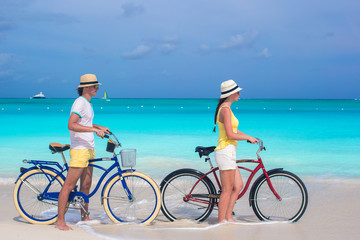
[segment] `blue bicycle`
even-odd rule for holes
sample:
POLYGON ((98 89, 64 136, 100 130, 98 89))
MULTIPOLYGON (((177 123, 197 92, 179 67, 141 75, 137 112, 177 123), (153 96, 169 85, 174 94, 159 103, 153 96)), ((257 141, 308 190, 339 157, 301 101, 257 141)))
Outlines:
MULTIPOLYGON (((115 148, 120 147, 120 143, 114 134, 110 134, 105 136, 108 140, 107 151, 113 153, 113 157, 109 158, 98 158, 89 161, 89 166, 99 169, 103 172, 93 191, 88 195, 81 192, 75 187, 70 194, 67 206, 71 208, 84 209, 84 204, 89 203, 89 199, 99 190, 102 183, 110 172, 114 169, 115 173, 107 179, 101 191, 101 202, 107 215, 114 223, 127 222, 143 223, 147 224, 154 220, 158 214, 161 207, 161 201, 159 188, 155 181, 148 176, 133 169, 136 163, 136 149, 122 149, 119 154, 114 153, 115 148), (113 161, 113 163, 108 169, 96 164, 104 161, 113 161), (128 169, 121 169, 117 155, 121 155, 122 166, 128 169)), ((61 153, 64 162, 63 167, 56 161, 23 160, 24 163, 32 164, 33 166, 29 168, 20 168, 20 174, 15 183, 14 193, 13 197, 15 206, 20 215, 30 223, 41 224, 51 224, 57 222, 57 209, 59 193, 65 180, 65 173, 68 169, 68 165, 63 152, 69 149, 71 145, 63 145, 56 143, 51 143, 49 147, 52 153, 61 153)))

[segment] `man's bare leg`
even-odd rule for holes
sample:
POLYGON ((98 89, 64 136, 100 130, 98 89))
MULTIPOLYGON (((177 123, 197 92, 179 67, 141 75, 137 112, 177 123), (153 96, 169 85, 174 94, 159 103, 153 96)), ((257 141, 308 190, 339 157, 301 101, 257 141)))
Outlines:
POLYGON ((57 223, 55 227, 61 230, 73 230, 72 228, 65 224, 65 211, 70 192, 74 189, 78 180, 82 174, 84 170, 84 168, 80 168, 70 167, 68 171, 68 174, 65 180, 65 182, 60 192, 58 200, 58 219, 57 223))
MULTIPOLYGON (((80 191, 86 194, 87 195, 89 195, 92 181, 93 168, 92 166, 88 166, 83 172, 80 178, 80 191)), ((89 215, 85 216, 85 212, 82 208, 81 210, 81 220, 84 221, 89 221, 90 219, 89 215)), ((88 204, 86 203, 84 207, 87 213, 88 212, 89 214, 88 208, 88 204)))

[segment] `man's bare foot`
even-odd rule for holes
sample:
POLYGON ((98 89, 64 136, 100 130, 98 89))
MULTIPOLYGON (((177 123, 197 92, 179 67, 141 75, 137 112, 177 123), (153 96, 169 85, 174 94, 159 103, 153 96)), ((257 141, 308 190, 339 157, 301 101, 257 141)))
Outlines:
POLYGON ((88 216, 84 218, 81 218, 81 221, 90 221, 91 220, 89 216, 88 216))
POLYGON ((57 223, 55 226, 55 228, 59 228, 57 229, 65 231, 72 230, 73 230, 73 229, 64 223, 65 224, 61 224, 57 223))

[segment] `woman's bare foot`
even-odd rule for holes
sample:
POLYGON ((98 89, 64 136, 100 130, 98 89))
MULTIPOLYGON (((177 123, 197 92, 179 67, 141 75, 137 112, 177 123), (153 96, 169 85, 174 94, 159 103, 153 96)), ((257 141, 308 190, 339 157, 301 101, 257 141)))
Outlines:
POLYGON ((232 218, 229 219, 226 219, 226 223, 227 222, 235 223, 237 221, 232 218))
POLYGON ((59 223, 58 222, 55 226, 55 228, 59 228, 57 229, 65 231, 72 230, 73 230, 73 229, 64 223, 63 224, 59 223))

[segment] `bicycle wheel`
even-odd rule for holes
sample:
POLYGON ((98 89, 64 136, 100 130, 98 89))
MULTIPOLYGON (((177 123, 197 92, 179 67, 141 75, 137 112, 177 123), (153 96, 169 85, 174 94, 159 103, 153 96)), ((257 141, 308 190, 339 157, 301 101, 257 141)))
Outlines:
POLYGON ((271 183, 281 199, 279 201, 269 187, 265 176, 263 175, 255 182, 250 195, 250 202, 256 215, 260 220, 283 221, 289 221, 294 222, 300 219, 306 209, 308 201, 308 196, 306 188, 304 184, 299 177, 289 172, 281 170, 277 170, 270 173, 269 176, 271 183))
POLYGON ((181 169, 171 173, 162 181, 160 190, 162 195, 162 213, 171 221, 186 219, 198 221, 204 221, 211 213, 217 200, 211 196, 216 194, 215 188, 211 181, 208 177, 201 179, 204 174, 192 169, 181 169))
POLYGON ((61 189, 64 182, 64 180, 54 172, 49 170, 44 169, 43 172, 39 169, 35 169, 24 173, 16 183, 14 190, 13 197, 15 206, 20 215, 26 220, 31 223, 38 224, 51 224, 56 222, 58 213, 58 204, 57 200, 42 199, 40 195, 44 192, 45 188, 49 186, 50 182, 49 179, 53 179, 56 178, 51 184, 47 191, 48 192, 60 192, 61 189))
POLYGON ((122 177, 116 175, 105 187, 103 197, 103 203, 105 211, 110 219, 115 223, 126 222, 144 223, 147 224, 154 220, 160 211, 161 203, 160 192, 157 183, 146 175, 139 172, 127 172, 122 175, 122 177), (124 188, 125 184, 129 191, 129 192, 124 188))

